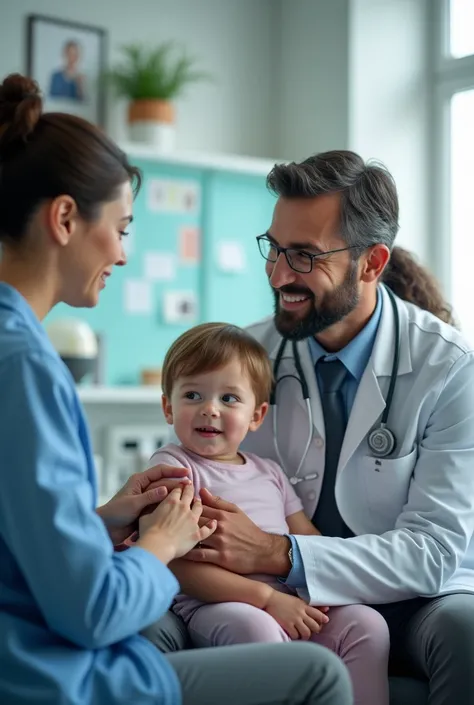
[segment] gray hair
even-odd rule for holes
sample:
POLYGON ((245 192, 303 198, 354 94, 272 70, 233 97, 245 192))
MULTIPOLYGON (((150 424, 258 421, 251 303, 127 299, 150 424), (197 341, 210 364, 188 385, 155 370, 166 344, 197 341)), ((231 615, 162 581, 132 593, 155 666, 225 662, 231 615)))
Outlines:
POLYGON ((383 165, 375 162, 365 163, 361 157, 352 151, 334 150, 312 156, 300 163, 276 164, 267 177, 267 187, 278 196, 286 198, 313 198, 323 194, 341 193, 341 234, 348 246, 358 246, 365 248, 377 243, 384 244, 391 250, 398 230, 399 205, 396 187, 393 177, 383 165))

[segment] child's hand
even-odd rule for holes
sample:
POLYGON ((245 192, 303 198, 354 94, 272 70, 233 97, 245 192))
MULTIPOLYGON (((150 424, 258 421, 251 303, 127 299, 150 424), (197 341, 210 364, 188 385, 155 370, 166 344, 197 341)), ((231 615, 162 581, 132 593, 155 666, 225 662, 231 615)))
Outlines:
POLYGON ((312 633, 319 633, 323 625, 327 623, 329 619, 323 611, 306 604, 301 598, 283 593, 274 590, 270 597, 265 609, 278 623, 284 630, 292 640, 310 640, 312 633))
POLYGON ((173 560, 187 554, 198 542, 206 540, 216 529, 217 523, 214 519, 200 528, 199 521, 202 511, 202 504, 200 499, 194 497, 193 485, 189 484, 172 490, 168 496, 149 514, 142 514, 139 520, 140 537, 136 544, 150 551, 166 564, 173 560))

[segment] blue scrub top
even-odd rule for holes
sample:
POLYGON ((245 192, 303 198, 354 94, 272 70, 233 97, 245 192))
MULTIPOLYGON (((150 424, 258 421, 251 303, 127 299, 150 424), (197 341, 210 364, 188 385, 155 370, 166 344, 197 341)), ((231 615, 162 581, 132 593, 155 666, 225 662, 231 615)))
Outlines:
POLYGON ((19 705, 41 702, 50 705, 180 705, 181 695, 177 676, 163 655, 137 632, 161 617, 169 607, 179 587, 172 573, 155 556, 138 547, 115 553, 105 527, 95 511, 97 491, 89 436, 72 377, 51 345, 45 331, 25 299, 14 289, 0 282, 0 703, 19 705))

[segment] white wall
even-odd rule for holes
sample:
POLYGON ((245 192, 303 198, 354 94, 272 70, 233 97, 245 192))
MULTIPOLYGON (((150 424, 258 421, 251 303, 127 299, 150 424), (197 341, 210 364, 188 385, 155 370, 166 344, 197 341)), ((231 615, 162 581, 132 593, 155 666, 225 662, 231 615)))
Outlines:
POLYGON ((281 0, 280 30, 281 34, 281 53, 277 69, 279 80, 279 146, 277 156, 298 160, 318 151, 336 148, 352 148, 366 158, 375 158, 385 163, 396 179, 400 200, 400 229, 398 243, 414 251, 422 261, 433 267, 429 254, 435 249, 429 246, 429 168, 428 151, 430 122, 429 109, 430 76, 429 65, 429 0, 281 0))
MULTIPOLYGON (((55 16, 105 28, 109 33, 109 47, 115 49, 123 44, 138 41, 153 44, 172 38, 184 43, 189 52, 202 58, 201 67, 216 76, 215 84, 202 83, 192 87, 178 105, 179 148, 194 149, 267 156, 275 155, 277 124, 272 120, 275 90, 272 69, 278 47, 275 37, 279 3, 270 0, 84 0, 74 3, 61 0, 0 0, 0 76, 15 71, 25 71, 25 17, 31 13, 55 16)), ((123 136, 124 122, 122 111, 115 108, 110 118, 112 131, 117 138, 123 136)), ((111 59, 117 55, 111 51, 111 59)))
MULTIPOLYGON (((428 185, 428 150, 429 123, 428 104, 428 64, 429 0, 101 0, 86 0, 65 6, 64 0, 0 0, 0 75, 25 68, 24 55, 25 15, 35 12, 69 18, 108 28, 112 60, 119 45, 134 41, 156 43, 172 37, 184 42, 191 53, 202 57, 202 67, 216 75, 217 83, 193 86, 178 104, 179 147, 297 160, 326 149, 351 147, 364 157, 381 159, 394 174, 400 194, 402 224, 398 242, 415 251, 429 265, 428 185)), ((109 119, 114 137, 124 136, 124 114, 115 106, 109 119)))
POLYGON ((298 160, 320 151, 348 147, 348 4, 350 0, 281 0, 280 31, 281 52, 279 68, 279 150, 277 155, 292 160, 298 160))
POLYGON ((349 74, 349 146, 366 158, 376 158, 384 162, 394 176, 399 190, 400 202, 400 232, 397 242, 416 252, 424 263, 430 264, 430 251, 428 215, 429 168, 428 162, 429 124, 428 4, 431 0, 351 0, 350 7, 349 74))

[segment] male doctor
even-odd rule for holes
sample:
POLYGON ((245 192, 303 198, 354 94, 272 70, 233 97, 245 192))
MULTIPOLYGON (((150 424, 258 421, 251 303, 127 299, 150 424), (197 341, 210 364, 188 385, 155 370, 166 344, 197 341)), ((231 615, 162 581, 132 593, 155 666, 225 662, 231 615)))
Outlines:
POLYGON ((219 528, 206 545, 193 551, 193 560, 212 562, 240 574, 265 573, 279 576, 315 605, 373 604, 385 616, 391 632, 393 659, 403 670, 421 680, 391 680, 393 702, 438 705, 473 705, 474 697, 474 351, 458 332, 428 313, 389 295, 380 283, 398 228, 397 190, 389 173, 378 165, 365 164, 359 156, 349 151, 334 151, 308 158, 302 164, 276 165, 268 177, 268 185, 278 198, 270 227, 258 242, 275 299, 275 316, 249 327, 274 361, 283 337, 288 341, 279 366, 276 402, 261 429, 249 438, 245 449, 279 461, 274 441, 273 425, 276 412, 278 449, 286 471, 322 536, 277 536, 264 534, 235 506, 202 491, 206 518, 217 518, 219 528), (386 427, 394 434, 394 449, 380 458, 369 446, 368 435, 379 427, 386 407, 397 344, 397 324, 399 328, 399 357, 386 427), (295 340, 313 414, 308 416, 291 343, 295 340), (295 475, 310 437, 309 448, 299 473, 295 475))

